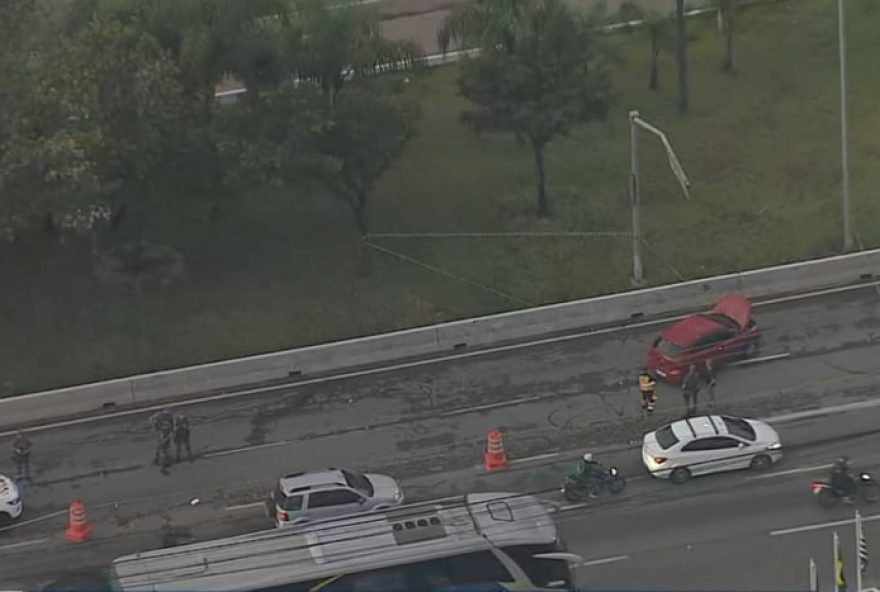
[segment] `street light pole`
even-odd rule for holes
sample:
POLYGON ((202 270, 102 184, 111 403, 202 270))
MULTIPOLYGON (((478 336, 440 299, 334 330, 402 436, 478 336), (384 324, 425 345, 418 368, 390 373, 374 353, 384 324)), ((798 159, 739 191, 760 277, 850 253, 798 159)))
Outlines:
POLYGON ((843 0, 837 0, 838 16, 840 88, 841 130, 842 201, 843 228, 844 240, 844 251, 850 251, 853 246, 853 242, 851 226, 848 157, 848 126, 846 97, 847 93, 846 31, 845 14, 843 0))
POLYGON ((630 182, 629 184, 632 212, 633 256, 633 271, 632 282, 634 286, 639 287, 645 285, 642 256, 641 205, 639 180, 638 126, 659 137, 666 150, 669 164, 672 171, 680 183, 682 191, 686 199, 689 197, 688 190, 690 184, 665 134, 660 130, 640 118, 637 109, 629 112, 631 160, 630 182))
POLYGON ((641 219, 639 187, 638 130, 636 123, 639 112, 634 110, 629 112, 631 154, 630 189, 632 220, 632 233, 633 271, 632 284, 637 287, 644 285, 641 245, 641 219))

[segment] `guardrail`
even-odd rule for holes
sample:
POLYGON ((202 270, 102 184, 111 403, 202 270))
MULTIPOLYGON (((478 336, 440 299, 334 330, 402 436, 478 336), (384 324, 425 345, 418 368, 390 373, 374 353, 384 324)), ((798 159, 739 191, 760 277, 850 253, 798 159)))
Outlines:
POLYGON ((11 426, 99 412, 106 409, 152 404, 163 400, 180 399, 206 392, 238 389, 260 383, 339 372, 359 367, 376 366, 403 359, 424 356, 440 356, 467 348, 479 348, 507 342, 523 341, 554 333, 625 324, 640 319, 707 308, 726 292, 738 291, 753 299, 843 286, 880 279, 880 249, 690 281, 680 283, 452 322, 378 335, 248 357, 0 399, 0 426, 11 426))

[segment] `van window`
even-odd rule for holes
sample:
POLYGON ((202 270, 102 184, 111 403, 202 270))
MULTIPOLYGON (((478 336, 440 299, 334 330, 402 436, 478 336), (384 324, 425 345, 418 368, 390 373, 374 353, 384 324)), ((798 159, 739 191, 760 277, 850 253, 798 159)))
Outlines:
POLYGON ((313 492, 310 494, 309 505, 310 509, 343 505, 358 503, 362 498, 352 491, 345 489, 334 490, 313 492))
POLYGON ((283 510, 288 511, 298 511, 302 509, 303 495, 295 495, 289 496, 285 495, 282 489, 278 485, 275 489, 273 497, 276 505, 283 510))
POLYGON ((416 579, 414 589, 437 588, 446 588, 452 585, 479 584, 491 582, 513 582, 514 578, 491 551, 482 551, 431 560, 410 565, 408 568, 416 579))

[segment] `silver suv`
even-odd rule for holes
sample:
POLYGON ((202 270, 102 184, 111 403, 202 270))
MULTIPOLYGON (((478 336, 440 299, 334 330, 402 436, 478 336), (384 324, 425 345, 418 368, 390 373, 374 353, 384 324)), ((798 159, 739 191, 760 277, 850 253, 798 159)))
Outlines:
POLYGON ((332 469, 291 474, 281 478, 270 496, 270 507, 274 507, 274 521, 279 528, 310 521, 364 512, 384 510, 402 503, 403 495, 397 482, 391 477, 379 474, 362 474, 344 469, 332 469))

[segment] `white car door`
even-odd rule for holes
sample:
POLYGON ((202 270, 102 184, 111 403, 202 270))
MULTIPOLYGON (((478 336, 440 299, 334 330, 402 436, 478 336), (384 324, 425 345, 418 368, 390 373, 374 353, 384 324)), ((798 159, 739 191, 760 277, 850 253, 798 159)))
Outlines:
POLYGON ((728 471, 740 469, 748 466, 751 459, 745 444, 739 440, 728 436, 717 436, 710 439, 714 454, 715 460, 713 464, 714 468, 714 472, 728 471))
POLYGON ((714 472, 712 465, 715 460, 714 453, 712 447, 711 438, 698 438, 684 445, 681 449, 680 459, 676 464, 677 467, 687 467, 692 475, 699 475, 714 472))

